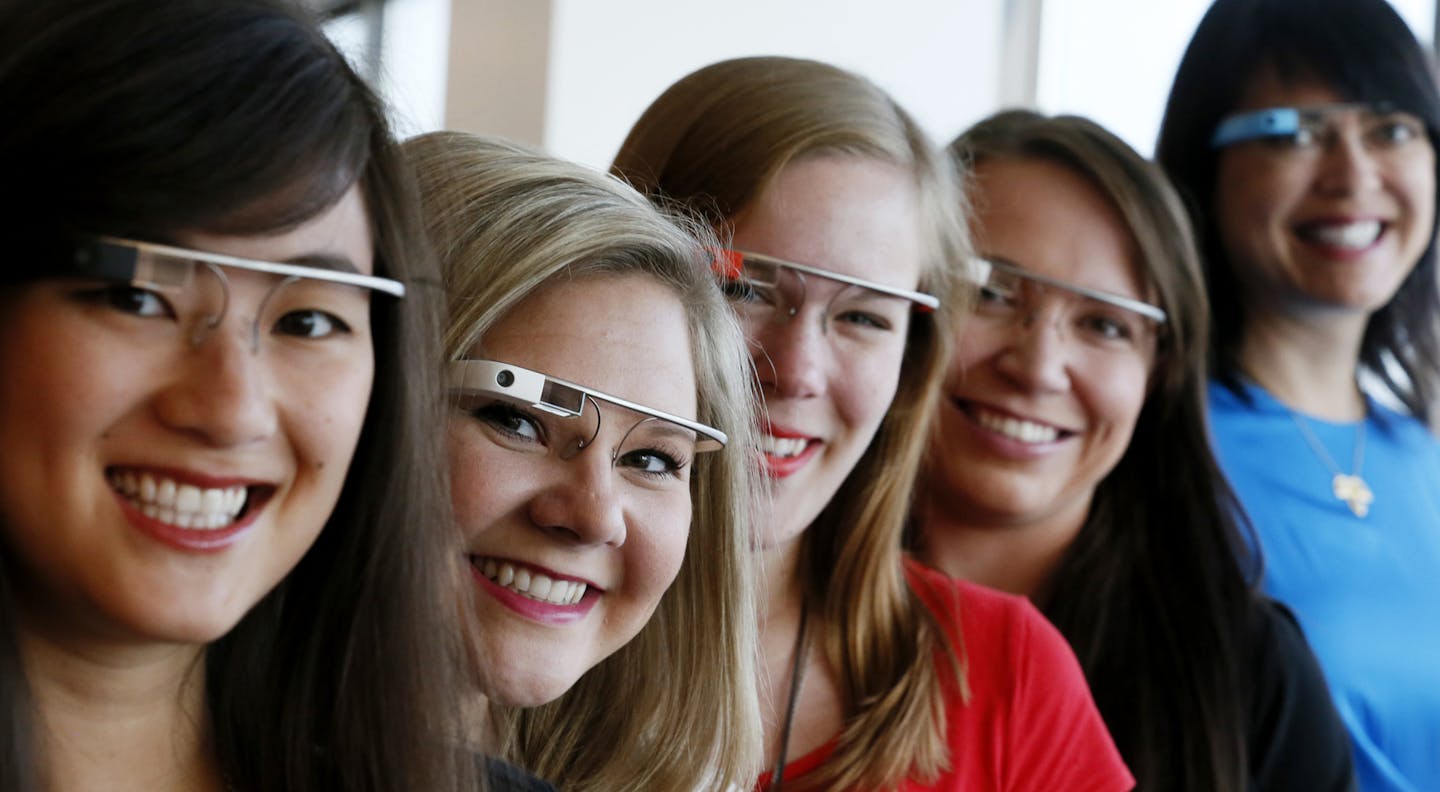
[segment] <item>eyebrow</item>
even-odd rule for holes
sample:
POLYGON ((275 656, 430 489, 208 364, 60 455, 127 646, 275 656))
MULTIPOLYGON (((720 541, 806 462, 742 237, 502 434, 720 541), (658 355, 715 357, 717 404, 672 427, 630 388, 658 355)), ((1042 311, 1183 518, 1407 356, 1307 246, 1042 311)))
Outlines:
MULTIPOLYGON (((352 274, 361 274, 359 269, 348 255, 336 252, 319 251, 299 254, 285 258, 267 259, 256 259, 252 256, 244 256, 236 258, 250 259, 327 270, 352 274)), ((168 234, 155 236, 154 244, 188 251, 194 249, 182 241, 168 234)), ((229 255, 197 250, 196 252, 218 255, 229 255)))
POLYGON ((279 260, 281 263, 353 274, 360 274, 359 269, 350 257, 340 253, 318 252, 298 255, 279 260))
POLYGON ((99 246, 128 250, 139 256, 147 254, 232 267, 257 272, 329 281, 386 293, 398 297, 403 297, 407 288, 401 281, 375 275, 361 274, 346 255, 330 252, 314 252, 295 256, 285 262, 268 261, 132 239, 100 235, 93 238, 99 246))
POLYGON ((1156 306, 1135 298, 1113 292, 1083 286, 1037 273, 1002 257, 986 255, 976 257, 981 261, 1001 269, 1008 269, 1024 279, 1064 290, 1078 295, 1110 304, 1147 317, 1159 323, 1166 323, 1168 319, 1167 312, 1156 306))
POLYGON ((768 255, 737 249, 725 249, 728 253, 738 256, 742 264, 748 260, 815 276, 909 301, 921 310, 932 311, 939 308, 939 299, 924 292, 878 282, 822 268, 795 262, 768 255))
POLYGON ((561 406, 553 400, 552 388, 568 389, 592 400, 598 412, 601 400, 644 416, 655 418, 694 432, 697 452, 721 450, 728 442, 727 434, 717 428, 686 418, 520 366, 489 359, 462 358, 448 362, 446 370, 451 390, 475 390, 529 403, 538 408, 553 412, 556 406, 566 415, 579 415, 583 407, 583 397, 576 408, 561 406), (491 382, 500 387, 495 389, 491 382))
MULTIPOLYGON (((693 430, 655 416, 626 409, 640 418, 631 427, 632 431, 643 423, 654 425, 656 433, 677 437, 693 443, 699 440, 699 434, 693 430)), ((618 407, 607 400, 596 397, 591 398, 618 407)))

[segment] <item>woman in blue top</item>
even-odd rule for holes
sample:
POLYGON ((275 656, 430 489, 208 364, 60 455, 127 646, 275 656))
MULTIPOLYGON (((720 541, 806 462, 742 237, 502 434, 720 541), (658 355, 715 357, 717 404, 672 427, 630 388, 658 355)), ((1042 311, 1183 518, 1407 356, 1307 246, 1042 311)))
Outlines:
POLYGON ((1156 156, 1190 199, 1206 255, 1208 289, 1214 310, 1211 413, 1218 456, 1254 522, 1266 560, 1264 587, 1296 611, 1328 676, 1337 705, 1351 732, 1359 779, 1363 789, 1432 790, 1440 786, 1440 631, 1434 628, 1440 593, 1440 446, 1428 429, 1440 364, 1440 302, 1435 261, 1436 149, 1440 104, 1428 59, 1404 23, 1383 0, 1218 0, 1203 19, 1182 61, 1166 112, 1156 156))

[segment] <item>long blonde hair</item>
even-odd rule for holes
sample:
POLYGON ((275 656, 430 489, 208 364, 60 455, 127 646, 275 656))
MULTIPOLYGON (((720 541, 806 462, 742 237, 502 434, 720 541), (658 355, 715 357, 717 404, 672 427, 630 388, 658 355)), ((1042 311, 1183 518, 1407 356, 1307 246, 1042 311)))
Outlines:
MULTIPOLYGON (((883 90, 855 74, 815 61, 775 57, 728 60, 694 72, 666 90, 643 114, 620 149, 612 170, 652 197, 683 202, 722 230, 776 178, 785 165, 809 156, 839 154, 870 158, 906 167, 912 173, 920 203, 923 264, 919 287, 941 299, 941 310, 912 317, 896 397, 865 454, 802 538, 800 569, 805 600, 818 610, 822 651, 837 670, 847 719, 832 758, 803 781, 815 788, 888 787, 908 777, 932 778, 948 765, 942 679, 936 657, 950 648, 933 616, 907 586, 902 565, 902 540, 920 464, 930 439, 932 416, 948 361, 954 324, 967 308, 957 277, 970 250, 961 193, 950 165, 910 117, 883 90)), ((960 688, 965 694, 963 647, 949 654, 960 688)))
POLYGON ((755 575, 751 544, 759 483, 753 460, 755 446, 753 373, 740 328, 709 273, 710 250, 702 240, 707 230, 657 209, 614 178, 516 146, 458 133, 433 133, 408 141, 404 147, 418 175, 427 230, 443 267, 450 312, 444 347, 449 360, 458 359, 522 299, 551 280, 641 273, 670 287, 685 305, 698 394, 698 420, 726 430, 731 442, 723 452, 696 455, 692 477, 693 518, 681 571, 647 624, 629 644, 595 666, 555 702, 523 710, 493 706, 492 713, 508 737, 505 756, 567 790, 693 790, 701 786, 748 786, 759 764, 760 732, 756 688, 755 575))

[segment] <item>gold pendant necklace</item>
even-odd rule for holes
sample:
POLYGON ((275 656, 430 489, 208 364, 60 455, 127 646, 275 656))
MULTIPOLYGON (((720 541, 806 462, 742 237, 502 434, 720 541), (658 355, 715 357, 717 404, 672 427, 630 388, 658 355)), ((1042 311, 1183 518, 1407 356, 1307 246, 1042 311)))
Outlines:
POLYGON ((1343 472, 1301 416, 1291 410, 1290 415, 1311 449, 1332 473, 1332 491, 1335 498, 1345 503, 1356 517, 1365 518, 1374 499, 1373 492, 1361 476, 1365 434, 1365 418, 1361 420, 1357 426, 1352 472, 1348 474, 1343 472))

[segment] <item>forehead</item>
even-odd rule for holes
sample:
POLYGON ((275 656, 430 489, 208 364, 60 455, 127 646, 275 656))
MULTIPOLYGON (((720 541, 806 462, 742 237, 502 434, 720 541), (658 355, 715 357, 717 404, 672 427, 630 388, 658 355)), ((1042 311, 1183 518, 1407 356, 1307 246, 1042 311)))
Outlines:
POLYGON ((634 274, 593 276, 578 279, 556 278, 535 290, 495 323, 467 356, 504 361, 687 418, 696 418, 696 387, 687 320, 682 302, 671 288, 649 276, 634 274))
POLYGON ((902 166, 868 157, 829 154, 800 159, 783 167, 771 184, 733 219, 733 247, 909 290, 917 288, 923 260, 919 193, 913 172, 902 166))
POLYGON ((1090 182, 1067 167, 1045 160, 1002 157, 983 161, 975 167, 973 231, 979 253, 1070 284, 1142 300, 1146 297, 1138 248, 1120 211, 1090 182))
POLYGON ((1240 95, 1236 111, 1254 110, 1275 107, 1298 107, 1347 103, 1351 100, 1316 76, 1298 75, 1282 79, 1279 72, 1272 66, 1262 66, 1245 84, 1240 95))
MULTIPOLYGON (((204 251, 263 261, 299 263, 322 266, 333 266, 325 261, 345 262, 360 274, 374 274, 374 253, 370 223, 359 185, 352 185, 335 204, 297 226, 277 233, 250 235, 228 235, 199 232, 183 232, 175 236, 176 245, 204 251)), ((335 264, 333 268, 346 269, 346 264, 335 264)))

